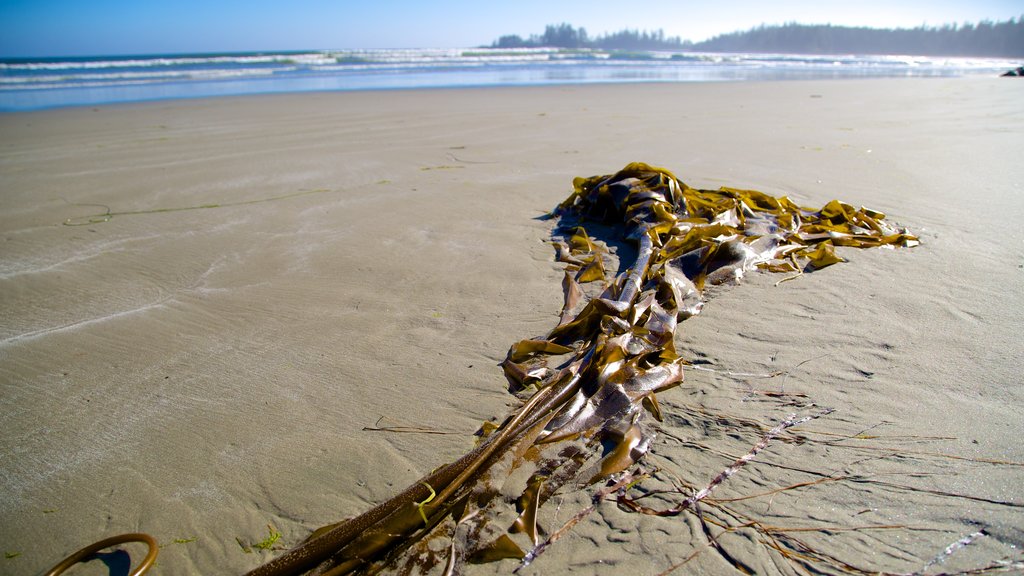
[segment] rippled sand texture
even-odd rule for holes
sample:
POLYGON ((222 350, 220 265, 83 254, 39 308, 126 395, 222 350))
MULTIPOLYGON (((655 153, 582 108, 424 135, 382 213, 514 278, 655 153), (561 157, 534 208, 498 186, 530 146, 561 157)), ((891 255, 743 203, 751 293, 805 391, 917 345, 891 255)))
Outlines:
MULTIPOLYGON (((832 480, 727 504, 743 514, 778 528, 834 527, 834 531, 786 533, 864 570, 918 571, 962 536, 984 533, 942 563, 945 569, 976 568, 1018 553, 1024 541, 1021 361, 1020 327, 1024 324, 1023 166, 1024 88, 1011 79, 889 80, 321 94, 185 101, 0 115, 0 407, 2 411, 0 507, 3 573, 35 574, 87 543, 119 532, 146 531, 163 544, 158 569, 167 574, 243 572, 282 552, 241 549, 266 538, 268 522, 282 534, 278 547, 291 547, 319 526, 356 515, 470 449, 481 421, 503 417, 516 405, 498 365, 513 342, 546 333, 559 319, 562 273, 548 240, 550 223, 534 219, 568 195, 573 177, 607 173, 637 159, 669 167, 693 187, 750 187, 814 206, 836 197, 884 212, 919 235, 923 245, 910 251, 838 251, 851 261, 775 286, 776 275, 750 274, 737 286, 715 290, 702 314, 680 327, 680 354, 708 370, 691 369, 683 386, 658 397, 666 417, 647 462, 666 471, 660 481, 702 487, 788 414, 826 407, 837 410, 777 441, 714 492, 717 499, 753 496, 800 483, 832 480), (388 426, 414 426, 448 434, 365 431, 388 426), (787 372, 772 379, 725 374, 787 372)), ((624 512, 608 501, 549 549, 525 573, 656 574, 699 552, 684 570, 712 574, 733 568, 694 516, 659 518, 624 512)), ((794 571, 744 528, 717 538, 733 560, 764 573, 794 571)), ((585 491, 566 493, 542 527, 555 531, 590 499, 585 491)), ((507 573, 517 564, 509 561, 469 569, 480 574, 507 573)))

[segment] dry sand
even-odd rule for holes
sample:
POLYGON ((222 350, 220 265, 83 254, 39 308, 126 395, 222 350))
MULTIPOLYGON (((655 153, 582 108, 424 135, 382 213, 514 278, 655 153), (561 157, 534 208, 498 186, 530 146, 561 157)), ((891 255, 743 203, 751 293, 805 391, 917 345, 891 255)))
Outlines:
MULTIPOLYGON (((1020 560, 1024 538, 1024 396, 1020 373, 1024 312, 1024 82, 1011 79, 870 80, 335 93, 164 102, 0 115, 0 411, 0 539, 4 574, 35 574, 86 543, 120 532, 149 531, 163 544, 156 574, 239 573, 280 552, 244 552, 238 543, 263 540, 269 522, 283 534, 279 546, 293 546, 316 527, 357 514, 471 448, 480 422, 505 415, 515 404, 497 364, 515 340, 544 334, 558 322, 561 272, 546 241, 551 223, 534 219, 569 194, 572 177, 611 173, 634 159, 665 166, 694 187, 750 187, 815 206, 835 198, 881 210, 921 235, 922 246, 909 250, 841 251, 850 261, 775 287, 778 276, 752 274, 739 286, 716 291, 702 314, 679 327, 681 354, 720 371, 789 374, 767 380, 691 370, 683 387, 661 395, 666 420, 648 461, 700 487, 760 438, 744 418, 768 427, 790 413, 833 407, 836 413, 801 427, 807 443, 776 442, 714 494, 724 500, 836 475, 853 477, 732 504, 770 526, 846 528, 895 525, 903 528, 789 533, 851 564, 870 570, 917 571, 957 539, 982 530, 984 534, 941 566, 950 570, 979 567, 1004 558, 1020 560), (453 434, 431 435, 363 431, 372 426, 422 426, 453 434), (119 215, 81 227, 61 223, 109 210, 119 215)), ((656 574, 701 549, 686 573, 727 574, 730 566, 708 543, 693 517, 657 518, 625 513, 608 502, 526 571, 539 574, 656 574)), ((745 529, 721 535, 720 542, 736 559, 761 573, 793 572, 745 529)), ((549 530, 573 514, 587 490, 552 508, 549 530)), ((475 567, 473 574, 509 573, 514 562, 475 567)))

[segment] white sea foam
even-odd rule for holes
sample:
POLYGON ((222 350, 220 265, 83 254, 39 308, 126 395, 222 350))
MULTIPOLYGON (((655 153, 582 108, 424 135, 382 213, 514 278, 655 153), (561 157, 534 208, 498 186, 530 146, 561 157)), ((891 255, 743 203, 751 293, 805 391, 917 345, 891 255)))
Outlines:
POLYGON ((67 87, 116 83, 140 83, 148 81, 195 80, 214 80, 223 78, 265 76, 285 71, 296 70, 295 66, 276 70, 266 69, 217 69, 128 72, 49 75, 14 76, 0 76, 0 88, 38 88, 44 85, 50 85, 56 87, 67 87))
POLYGON ((309 65, 331 62, 335 59, 325 53, 293 54, 281 54, 226 56, 166 57, 85 60, 77 59, 34 62, 10 62, 0 63, 0 71, 73 70, 84 70, 115 68, 137 68, 160 67, 249 65, 253 64, 298 63, 309 65))

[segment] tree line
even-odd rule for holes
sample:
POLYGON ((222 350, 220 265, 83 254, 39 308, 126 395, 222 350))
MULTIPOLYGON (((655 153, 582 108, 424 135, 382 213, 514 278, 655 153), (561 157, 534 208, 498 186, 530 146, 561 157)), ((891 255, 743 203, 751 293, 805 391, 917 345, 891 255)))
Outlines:
POLYGON ((503 36, 491 44, 492 48, 550 47, 573 49, 590 48, 614 50, 652 50, 685 48, 693 44, 678 37, 666 37, 662 30, 652 31, 624 30, 591 38, 584 27, 575 28, 569 24, 563 23, 556 25, 548 25, 542 35, 531 35, 527 40, 517 35, 503 36))
POLYGON ((548 47, 572 49, 699 51, 714 52, 762 52, 818 54, 900 54, 934 56, 1024 57, 1024 16, 1000 22, 983 21, 978 23, 948 24, 938 27, 922 26, 910 29, 885 29, 823 25, 788 24, 756 27, 749 30, 719 35, 705 41, 695 43, 676 36, 666 37, 663 30, 649 31, 627 30, 590 37, 584 27, 576 28, 569 24, 548 25, 543 34, 525 38, 515 35, 502 36, 491 44, 493 48, 548 47))

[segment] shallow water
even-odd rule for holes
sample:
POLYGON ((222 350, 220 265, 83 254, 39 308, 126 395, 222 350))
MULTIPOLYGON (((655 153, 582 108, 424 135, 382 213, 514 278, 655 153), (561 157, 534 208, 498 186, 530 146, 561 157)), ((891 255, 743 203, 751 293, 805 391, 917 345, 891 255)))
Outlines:
POLYGON ((899 56, 677 53, 659 52, 617 52, 546 49, 475 49, 450 49, 286 52, 270 53, 174 55, 48 59, 12 59, 0 61, 0 112, 139 101, 265 93, 609 83, 743 81, 885 77, 920 77, 982 75, 995 76, 1016 64, 1000 59, 899 56))

